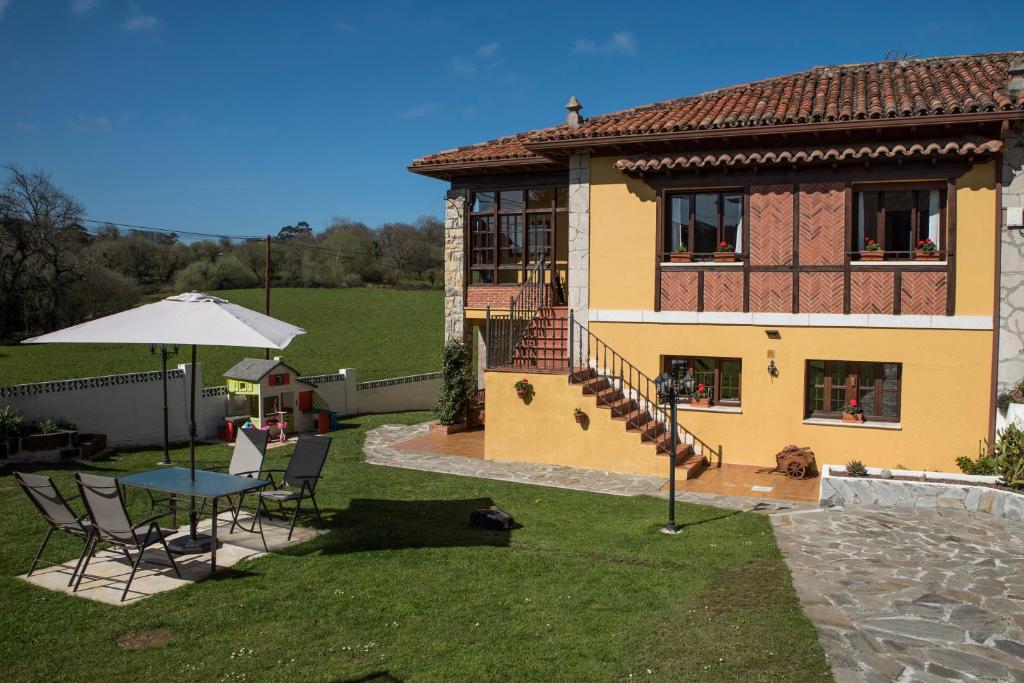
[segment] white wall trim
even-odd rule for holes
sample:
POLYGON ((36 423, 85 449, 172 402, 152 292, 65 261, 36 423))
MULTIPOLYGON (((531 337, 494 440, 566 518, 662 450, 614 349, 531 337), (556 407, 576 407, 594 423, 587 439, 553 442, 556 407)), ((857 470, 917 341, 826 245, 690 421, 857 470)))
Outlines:
POLYGON ((706 324, 793 327, 895 328, 926 329, 993 330, 993 322, 991 316, 889 315, 865 314, 815 314, 714 312, 620 310, 590 310, 589 322, 598 322, 672 324, 706 324))

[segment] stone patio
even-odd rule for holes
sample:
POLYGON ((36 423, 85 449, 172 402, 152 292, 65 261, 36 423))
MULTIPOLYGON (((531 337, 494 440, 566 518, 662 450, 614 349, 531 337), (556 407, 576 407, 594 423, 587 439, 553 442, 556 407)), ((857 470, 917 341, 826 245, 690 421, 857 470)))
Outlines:
POLYGON ((853 681, 1024 681, 1024 529, 1019 524, 988 515, 949 510, 848 508, 772 516, 779 546, 784 554, 805 613, 813 621, 838 683, 853 681))
MULTIPOLYGON (((209 553, 174 555, 181 574, 180 579, 170 567, 162 547, 155 545, 147 550, 124 602, 120 599, 131 568, 123 554, 114 550, 101 550, 92 559, 78 591, 73 593, 67 584, 75 565, 76 558, 61 565, 41 567, 30 577, 21 574, 18 578, 44 588, 112 605, 125 605, 206 579, 211 575, 209 553), (160 564, 149 564, 148 558, 160 564)), ((229 534, 231 520, 230 513, 219 514, 217 562, 218 573, 244 560, 257 558, 266 554, 259 533, 250 533, 237 528, 234 533, 229 534)), ((287 541, 288 525, 264 518, 263 528, 268 548, 272 552, 310 540, 324 531, 300 527, 295 528, 291 541, 287 541)), ((198 531, 210 530, 210 519, 200 521, 198 531)), ((186 534, 189 530, 186 524, 172 538, 186 534)), ((249 518, 242 514, 240 520, 247 523, 249 518)))

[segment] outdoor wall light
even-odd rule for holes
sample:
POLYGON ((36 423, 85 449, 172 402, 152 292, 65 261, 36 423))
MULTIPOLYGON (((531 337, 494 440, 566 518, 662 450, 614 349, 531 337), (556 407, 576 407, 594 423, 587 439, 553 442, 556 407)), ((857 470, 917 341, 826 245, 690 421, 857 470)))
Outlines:
POLYGON ((771 377, 778 377, 779 371, 773 359, 769 363, 767 369, 771 377))
POLYGON ((781 339, 781 335, 778 329, 769 329, 764 331, 769 339, 781 339))

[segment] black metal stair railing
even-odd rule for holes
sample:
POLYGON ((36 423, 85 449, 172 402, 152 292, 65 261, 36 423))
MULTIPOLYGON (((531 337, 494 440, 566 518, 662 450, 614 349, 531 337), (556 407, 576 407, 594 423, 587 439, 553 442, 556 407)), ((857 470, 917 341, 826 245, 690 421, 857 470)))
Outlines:
MULTIPOLYGON (((575 382, 584 382, 591 378, 603 379, 615 400, 610 400, 599 392, 595 392, 597 399, 612 410, 617 416, 625 418, 628 425, 649 434, 649 438, 656 441, 660 435, 669 433, 671 422, 671 407, 664 399, 664 394, 661 386, 579 322, 569 310, 569 346, 568 350, 569 380, 575 382)), ((700 454, 711 460, 713 455, 721 465, 721 451, 713 448, 680 425, 676 443, 700 448, 700 454)))
POLYGON ((550 290, 545 281, 545 261, 542 259, 527 271, 526 276, 515 295, 510 298, 508 312, 492 312, 490 306, 487 307, 485 337, 487 351, 485 364, 488 369, 511 366, 516 352, 532 323, 538 316, 542 308, 550 304, 550 290))

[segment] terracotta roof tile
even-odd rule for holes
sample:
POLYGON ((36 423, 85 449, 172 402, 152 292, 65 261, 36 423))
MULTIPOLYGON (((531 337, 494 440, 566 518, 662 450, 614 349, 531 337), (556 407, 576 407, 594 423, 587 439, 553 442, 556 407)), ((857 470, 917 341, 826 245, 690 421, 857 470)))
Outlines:
POLYGON ((661 102, 593 117, 574 130, 564 125, 509 136, 476 145, 436 153, 413 161, 412 169, 509 159, 544 161, 543 157, 526 148, 531 143, 733 128, 764 128, 788 124, 846 121, 1024 109, 1024 95, 1012 101, 1005 92, 1010 60, 1021 53, 986 54, 836 66, 816 67, 805 72, 730 87, 699 95, 661 102))
POLYGON ((650 172, 758 164, 784 163, 789 164, 842 161, 905 157, 963 156, 990 154, 1001 151, 1004 146, 1002 140, 971 136, 950 139, 786 148, 750 149, 693 152, 677 155, 649 156, 639 156, 618 160, 615 165, 619 171, 630 174, 640 174, 650 172))

